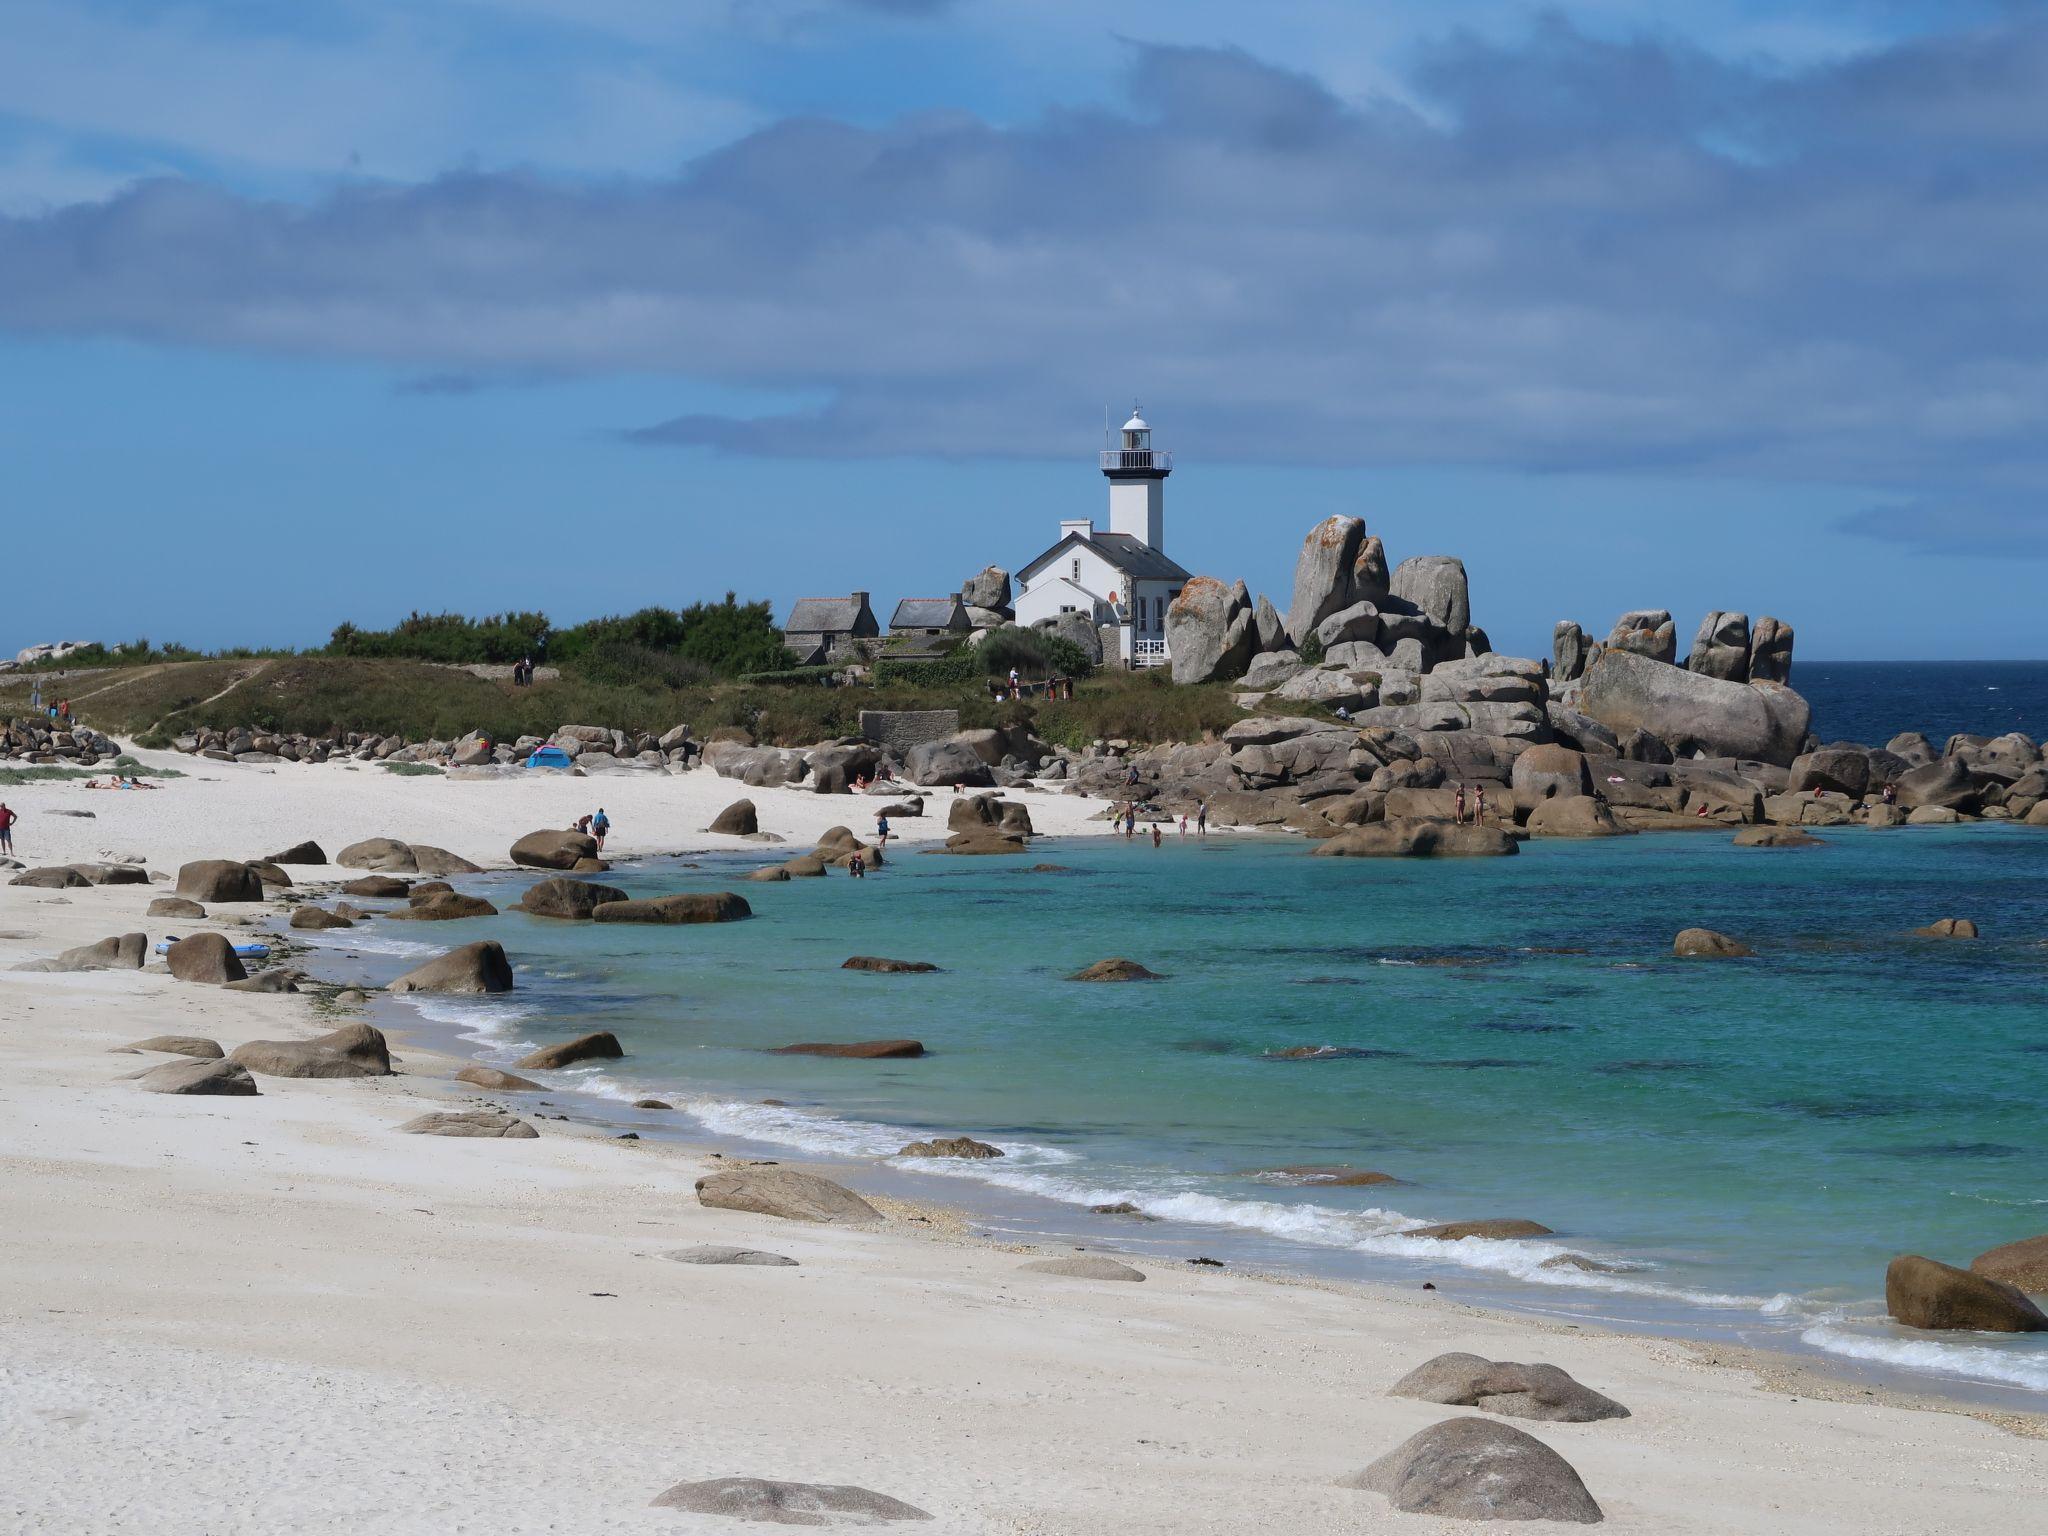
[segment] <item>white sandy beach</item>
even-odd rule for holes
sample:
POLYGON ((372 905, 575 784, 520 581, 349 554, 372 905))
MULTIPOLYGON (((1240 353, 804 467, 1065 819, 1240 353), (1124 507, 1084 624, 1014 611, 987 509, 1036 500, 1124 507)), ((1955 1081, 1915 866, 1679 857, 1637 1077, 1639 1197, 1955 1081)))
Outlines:
MULTIPOLYGON (((930 1531, 1128 1536, 1465 1529, 1335 1485, 1418 1429, 1464 1412, 1384 1396, 1394 1379, 1446 1349, 1554 1363, 1633 1410, 1628 1420, 1521 1426, 1566 1456, 1619 1532, 1920 1532, 2019 1528, 2048 1493, 2042 1421, 1909 1407, 1784 1370, 1717 1367, 1690 1346, 1480 1313, 1446 1295, 1290 1284, 1146 1261, 1143 1286, 1020 1273, 1022 1258, 901 1205, 881 1229, 822 1228, 701 1208, 691 1185, 718 1162, 704 1149, 543 1120, 537 1141, 403 1137, 392 1127, 437 1102, 478 1096, 446 1079, 458 1064, 397 1041, 401 1075, 353 1082, 262 1078, 256 1099, 152 1096, 119 1079, 154 1060, 108 1050, 158 1032, 240 1041, 312 1034, 339 1022, 307 996, 225 993, 146 971, 27 975, 3 968, 122 931, 165 929, 141 913, 162 885, 59 891, 0 887, 0 1118, 0 1529, 47 1532, 720 1532, 733 1523, 646 1507, 675 1481, 735 1475, 860 1484, 932 1512, 930 1531), (658 1256, 701 1241, 765 1248, 799 1259, 798 1268, 698 1267, 658 1256)), ((14 788, 19 855, 32 865, 134 855, 167 872, 191 857, 256 857, 310 836, 329 849, 372 834, 432 843, 494 865, 517 835, 605 806, 616 824, 612 855, 757 845, 700 833, 718 808, 745 794, 795 850, 835 823, 866 834, 877 802, 740 786, 712 775, 477 783, 326 766, 259 769, 145 753, 193 775, 153 792, 90 792, 69 783, 14 788)), ((1027 796, 1041 833, 1081 832, 1101 803, 1049 793, 1027 796)), ((944 793, 897 831, 910 842, 944 836, 944 793)))

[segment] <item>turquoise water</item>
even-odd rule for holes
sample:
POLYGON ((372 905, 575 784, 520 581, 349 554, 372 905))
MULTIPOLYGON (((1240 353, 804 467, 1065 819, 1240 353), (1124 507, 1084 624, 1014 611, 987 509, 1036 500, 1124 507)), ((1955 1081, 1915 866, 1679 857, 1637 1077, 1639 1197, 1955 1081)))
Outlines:
MULTIPOLYGON (((1041 841, 1033 856, 1066 868, 1036 873, 1021 860, 900 855, 870 878, 734 884, 766 856, 653 862, 608 877, 633 891, 737 888, 758 914, 748 923, 678 929, 550 923, 516 914, 436 928, 432 946, 498 936, 520 967, 513 998, 423 1004, 494 1061, 583 1030, 614 1029, 631 1056, 562 1078, 617 1101, 658 1094, 710 1131, 760 1146, 874 1160, 922 1133, 973 1134, 1010 1151, 1001 1162, 921 1164, 951 1198, 1022 1198, 1101 1240, 1188 1241, 1317 1270, 1389 1278, 1451 1275, 1546 1308, 1623 1319, 1687 1317, 1743 1336, 2030 1390, 2048 1390, 2048 1339, 1910 1336, 1880 1320, 1883 1266, 1908 1249, 1960 1263, 1987 1247, 2048 1229, 2048 832, 1985 826, 1829 833, 1826 848, 1797 852, 1736 850, 1721 833, 1527 845, 1518 859, 1438 863, 1320 859, 1292 840, 1041 841), (1416 1221, 1525 1216, 1556 1230, 1549 1239, 1445 1245, 1397 1236, 1416 1221), (923 1060, 867 1062, 769 1056, 766 1046, 898 1036, 924 1041, 923 1060), (1674 961, 1671 935, 1697 923, 1730 931, 1761 951, 1751 962, 1674 961), (1288 1164, 1341 1164, 1394 1174, 1399 1185, 1332 1189, 1255 1175, 1288 1164), (1085 986, 1061 978, 1108 955, 1134 957, 1166 980, 1085 986), (1987 936, 1975 944, 1916 940, 1906 930, 1949 914, 1976 918, 1987 936), (856 953, 937 962, 937 975, 870 975, 838 969, 856 953), (1087 1215, 1085 1207, 1125 1198, 1164 1220, 1156 1228, 1087 1215), (1567 1251, 1639 1267, 1604 1275, 1541 1267, 1567 1251), (1289 1047, 1329 1047, 1318 1060, 1270 1060, 1289 1047)), ((419 929, 321 935, 378 975, 398 970, 419 929)), ((464 882, 508 903, 528 876, 464 882)))

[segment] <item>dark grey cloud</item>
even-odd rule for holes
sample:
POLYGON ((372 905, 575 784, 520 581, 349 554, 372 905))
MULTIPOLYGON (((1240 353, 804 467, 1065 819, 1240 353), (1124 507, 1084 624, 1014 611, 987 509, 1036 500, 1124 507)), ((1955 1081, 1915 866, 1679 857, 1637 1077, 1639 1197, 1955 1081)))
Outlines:
POLYGON ((116 334, 162 343, 371 358, 428 375, 662 373, 826 402, 787 421, 692 415, 635 429, 633 439, 761 454, 1060 453, 1086 438, 1100 403, 1141 393, 1173 437, 1206 457, 1340 464, 1422 462, 1571 469, 1680 468, 1868 483, 1895 501, 1950 503, 1990 484, 2025 518, 2048 473, 2048 26, 2027 6, 1994 27, 1926 39, 1799 74, 1731 63, 1669 43, 1609 44, 1550 22, 1515 46, 1457 37, 1422 58, 1412 79, 1418 106, 1339 99, 1313 79, 1228 50, 1134 47, 1128 110, 1058 111, 1016 128, 951 113, 868 127, 808 118, 780 122, 659 181, 569 184, 516 175, 458 175, 415 186, 350 186, 311 206, 261 202, 186 181, 152 181, 109 200, 0 224, 0 326, 31 333, 116 334))

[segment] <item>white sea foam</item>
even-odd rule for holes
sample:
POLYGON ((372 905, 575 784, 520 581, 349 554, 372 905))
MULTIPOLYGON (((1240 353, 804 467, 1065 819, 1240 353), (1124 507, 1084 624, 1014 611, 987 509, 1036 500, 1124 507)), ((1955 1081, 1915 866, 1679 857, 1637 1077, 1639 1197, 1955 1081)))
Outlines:
POLYGON ((336 950, 400 957, 428 956, 444 952, 439 946, 359 930, 310 930, 293 936, 311 945, 336 950))
POLYGON ((1888 1337, 1851 1331, 1834 1320, 1825 1320, 1806 1329, 1800 1336, 1803 1343, 1833 1355, 1907 1368, 1911 1370, 2048 1392, 2048 1350, 2008 1350, 1967 1343, 1888 1337))
POLYGON ((498 1053, 531 1049, 536 1043, 524 1037, 523 1026, 540 1012, 538 1006, 499 998, 469 998, 412 993, 400 995, 423 1019, 455 1028, 463 1039, 490 1047, 498 1053))

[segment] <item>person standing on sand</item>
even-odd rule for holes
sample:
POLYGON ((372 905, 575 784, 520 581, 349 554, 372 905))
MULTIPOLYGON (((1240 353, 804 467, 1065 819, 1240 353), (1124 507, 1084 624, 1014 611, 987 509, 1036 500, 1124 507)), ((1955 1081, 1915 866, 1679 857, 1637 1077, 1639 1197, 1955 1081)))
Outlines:
POLYGON ((19 816, 4 803, 0 801, 0 853, 13 854, 13 838, 12 829, 19 816))
POLYGON ((610 824, 608 816, 601 806, 589 822, 589 834, 595 839, 598 849, 602 852, 610 824))
POLYGON ((885 845, 890 833, 886 810, 877 813, 876 824, 876 834, 878 843, 885 845))

